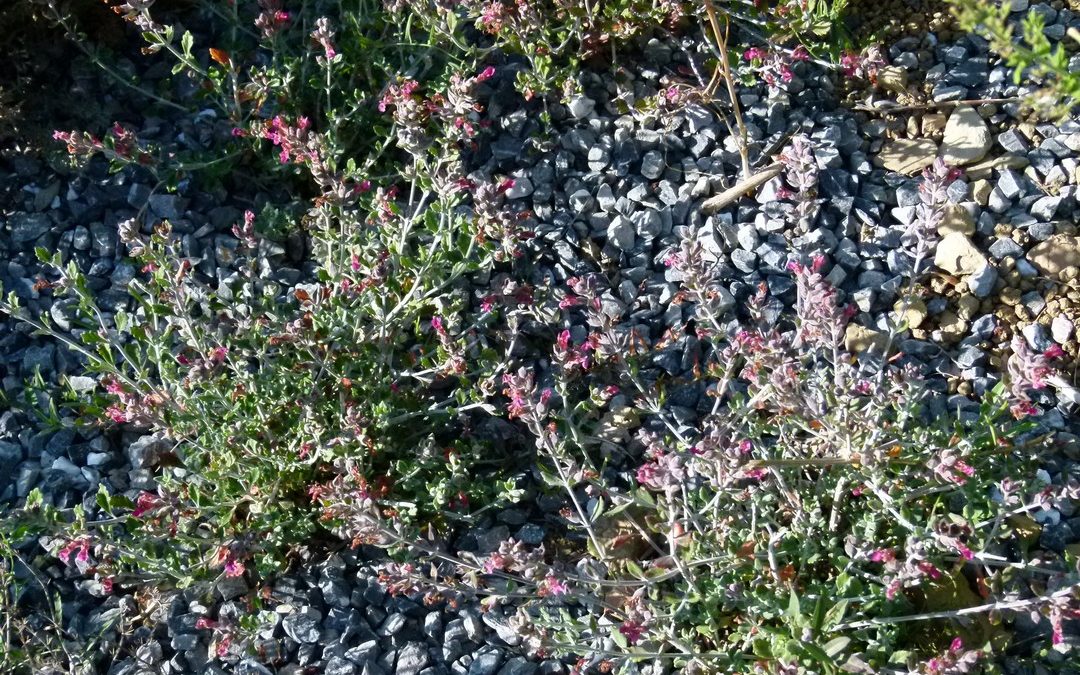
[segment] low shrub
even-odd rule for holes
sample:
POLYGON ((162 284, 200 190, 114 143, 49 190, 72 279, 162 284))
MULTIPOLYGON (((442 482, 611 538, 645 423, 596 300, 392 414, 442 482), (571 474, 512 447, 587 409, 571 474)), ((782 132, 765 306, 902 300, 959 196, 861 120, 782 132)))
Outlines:
MULTIPOLYGON (((154 471, 157 490, 98 496, 98 511, 61 513, 35 496, 19 516, 42 532, 62 526, 51 553, 113 593, 153 580, 163 587, 236 577, 269 578, 323 542, 388 548, 384 579, 397 592, 468 590, 506 618, 532 652, 579 656, 579 668, 633 670, 639 662, 659 662, 697 672, 973 672, 1011 642, 1004 619, 1019 611, 1047 617, 1051 649, 1065 650, 1061 622, 1078 613, 1076 570, 1023 558, 1033 531, 1029 512, 1076 492, 1042 480, 1036 463, 1049 441, 1034 432, 1031 391, 1047 386, 1057 353, 1037 354, 1015 340, 1006 384, 987 392, 975 407, 948 410, 932 379, 893 350, 928 263, 954 172, 940 162, 926 171, 915 222, 903 238, 914 272, 887 334, 857 324, 828 279, 828 259, 794 260, 789 267, 797 293, 795 321, 777 324, 774 300, 763 286, 738 324, 714 259, 693 236, 664 258, 696 313, 693 329, 653 342, 631 331, 605 275, 579 274, 560 286, 515 280, 531 214, 505 205, 513 179, 469 171, 471 155, 494 123, 482 105, 496 95, 570 93, 581 63, 658 24, 705 11, 718 74, 689 93, 660 94, 661 113, 695 96, 708 98, 743 74, 782 90, 795 62, 816 58, 796 41, 831 34, 843 3, 784 4, 770 43, 728 60, 729 39, 711 2, 586 4, 361 2, 358 9, 320 2, 297 14, 274 0, 219 9, 231 23, 207 44, 151 14, 149 1, 110 4, 142 33, 149 53, 170 55, 175 79, 208 114, 208 142, 192 152, 149 144, 119 123, 103 135, 61 129, 55 136, 76 159, 103 155, 115 170, 151 172, 167 190, 194 176, 225 185, 240 169, 286 187, 291 204, 262 204, 245 212, 211 257, 241 263, 233 276, 192 259, 171 223, 138 214, 118 226, 131 261, 131 305, 103 308, 77 264, 46 249, 37 254, 55 273, 44 282, 71 315, 71 330, 26 310, 12 293, 0 308, 78 352, 99 385, 88 398, 72 391, 58 423, 121 425, 147 434, 127 450, 134 468, 154 471), (448 552, 453 536, 488 509, 515 501, 528 482, 562 501, 560 533, 538 546, 509 539, 493 552, 448 552), (668 406, 672 381, 643 375, 645 361, 673 343, 693 339, 699 352, 694 383, 714 401, 697 425, 686 425, 668 406), (310 244, 310 261, 297 281, 275 275, 283 224, 310 244), (550 354, 548 371, 530 371, 519 357, 523 349, 550 354)), ((812 145, 797 135, 780 156, 785 184, 779 196, 791 230, 805 234, 821 204, 812 145)), ((212 624, 221 656, 239 650, 258 619, 212 624)), ((872 50, 842 66, 870 79, 882 57, 872 50)))

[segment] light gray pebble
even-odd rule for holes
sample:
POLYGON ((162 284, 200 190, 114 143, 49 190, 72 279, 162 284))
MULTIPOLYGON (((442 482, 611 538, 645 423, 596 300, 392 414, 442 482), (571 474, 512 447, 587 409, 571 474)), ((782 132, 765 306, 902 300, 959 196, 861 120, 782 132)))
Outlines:
POLYGON ((567 106, 570 113, 574 118, 579 119, 585 118, 594 111, 596 104, 594 100, 584 95, 577 95, 570 100, 567 106))
POLYGON ((663 174, 665 167, 664 157, 659 151, 653 150, 646 153, 642 159, 641 174, 646 178, 652 180, 658 179, 663 174))
POLYGON ((467 675, 495 675, 497 672, 502 662, 502 654, 493 648, 477 653, 468 668, 467 675))
POLYGON ((1054 219, 1062 200, 1060 196, 1047 195, 1040 198, 1033 203, 1030 211, 1031 215, 1043 221, 1048 221, 1054 219))
POLYGON ((996 283, 998 275, 996 269, 993 265, 985 265, 965 279, 966 283, 968 287, 977 298, 986 298, 991 294, 996 283))
POLYGON ((598 146, 593 146, 588 152, 587 158, 588 166, 591 171, 601 171, 607 167, 610 161, 610 155, 606 150, 598 146))
POLYGON ((1032 323, 1023 327, 1021 331, 1029 346, 1034 350, 1041 353, 1051 348, 1053 344, 1042 325, 1037 323, 1032 323))
POLYGON ((287 635, 296 642, 303 643, 313 644, 318 642, 321 636, 319 626, 319 621, 314 617, 306 613, 293 613, 285 617, 282 621, 282 627, 287 635))
POLYGON ((623 251, 628 251, 633 248, 635 240, 635 229, 632 221, 624 216, 618 215, 612 220, 607 230, 607 235, 608 239, 612 244, 616 248, 623 251))
POLYGON ((1051 323, 1051 333, 1054 341, 1060 344, 1064 344, 1073 338, 1074 332, 1074 326, 1073 322, 1061 314, 1055 316, 1051 323))
POLYGON ((997 239, 990 245, 988 250, 992 257, 999 260, 1010 256, 1016 258, 1022 257, 1025 253, 1023 248, 1014 239, 1007 237, 1002 237, 997 239))
POLYGON ((423 642, 408 642, 398 653, 395 668, 395 675, 418 675, 430 662, 430 655, 427 647, 423 642))

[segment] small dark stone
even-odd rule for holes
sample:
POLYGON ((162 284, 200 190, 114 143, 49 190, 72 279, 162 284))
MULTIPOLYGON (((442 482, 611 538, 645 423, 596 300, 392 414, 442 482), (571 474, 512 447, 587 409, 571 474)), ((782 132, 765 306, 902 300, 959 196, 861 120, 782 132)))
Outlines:
POLYGON ((299 613, 295 613, 287 616, 282 620, 282 626, 286 634, 296 642, 312 644, 317 643, 320 638, 319 622, 313 617, 307 614, 299 613))

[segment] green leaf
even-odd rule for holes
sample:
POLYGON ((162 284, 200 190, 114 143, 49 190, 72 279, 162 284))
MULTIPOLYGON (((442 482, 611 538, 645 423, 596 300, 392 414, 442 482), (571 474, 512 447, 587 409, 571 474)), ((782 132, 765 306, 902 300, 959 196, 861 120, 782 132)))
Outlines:
POLYGON ((99 483, 98 490, 96 494, 96 502, 102 510, 109 510, 110 502, 110 496, 104 485, 99 483))
POLYGON ((43 495, 40 489, 36 487, 28 493, 25 504, 25 508, 31 510, 35 510, 41 507, 43 502, 43 495))
POLYGON ((190 31, 185 31, 181 39, 181 44, 184 55, 190 57, 194 41, 194 37, 190 31))
POLYGON ((790 592, 788 607, 786 611, 787 616, 795 622, 801 623, 802 619, 800 600, 793 587, 790 592))
POLYGON ((824 652, 831 658, 835 658, 844 652, 851 642, 851 638, 844 636, 840 636, 831 640, 824 645, 824 652))
POLYGON ((832 606, 825 614, 822 624, 822 630, 828 630, 840 623, 846 613, 849 602, 847 599, 843 599, 832 606))

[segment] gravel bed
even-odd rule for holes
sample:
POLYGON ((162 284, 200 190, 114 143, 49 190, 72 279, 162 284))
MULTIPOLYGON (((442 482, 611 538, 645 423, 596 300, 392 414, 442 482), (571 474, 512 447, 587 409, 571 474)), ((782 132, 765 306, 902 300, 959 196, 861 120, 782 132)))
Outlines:
MULTIPOLYGON (((641 62, 617 79, 585 73, 584 94, 552 108, 553 134, 544 135, 533 111, 507 92, 513 75, 499 76, 488 110, 498 129, 471 159, 475 178, 513 177, 507 198, 536 233, 524 256, 530 283, 564 286, 569 277, 601 270, 611 282, 604 308, 656 349, 643 380, 671 379, 666 413, 679 428, 689 430, 713 405, 691 373, 703 350, 692 328, 692 307, 674 302, 681 278, 663 261, 684 237, 698 236, 724 271, 722 302, 734 323, 761 282, 773 297, 767 315, 779 322, 796 297, 787 262, 823 254, 833 262, 829 278, 859 310, 846 339, 855 352, 880 342, 896 302, 916 270, 900 239, 916 215, 918 172, 940 155, 965 170, 950 190, 951 206, 933 262, 913 329, 900 336, 896 347, 935 378, 939 407, 975 415, 978 397, 1001 378, 1000 348, 1016 330, 1039 352, 1058 344, 1076 364, 1080 315, 1080 205, 1080 121, 1029 123, 1019 103, 948 105, 885 114, 841 108, 842 76, 802 62, 784 91, 744 90, 740 97, 749 130, 752 163, 763 165, 796 133, 810 137, 819 174, 819 198, 796 229, 779 178, 720 212, 704 215, 700 203, 725 188, 742 161, 724 122, 706 106, 691 103, 666 116, 621 113, 661 89, 661 76, 686 63, 680 44, 654 39, 643 45, 641 62)), ((255 658, 237 654, 211 659, 212 630, 196 627, 199 616, 241 616, 250 588, 235 578, 163 599, 157 622, 136 628, 137 657, 118 660, 107 673, 261 673, 522 675, 568 672, 567 663, 523 658, 503 619, 468 602, 425 606, 419 597, 389 597, 364 556, 347 551, 271 582, 255 658)), ((87 273, 102 307, 113 312, 130 303, 125 288, 137 274, 118 242, 116 224, 143 211, 147 230, 158 220, 169 219, 200 274, 226 289, 236 279, 234 225, 244 210, 273 196, 208 194, 183 183, 175 195, 156 192, 149 176, 131 170, 112 175, 97 161, 79 174, 62 174, 27 156, 4 158, 0 225, 0 281, 34 312, 47 312, 61 328, 69 321, 68 308, 35 283, 41 273, 33 248, 57 250, 87 273)), ((114 492, 149 490, 154 480, 148 459, 156 439, 126 432, 91 433, 51 429, 17 411, 0 412, 0 503, 19 503, 36 486, 55 506, 92 505, 99 484, 114 492)), ((975 35, 944 44, 931 33, 897 41, 886 50, 901 91, 927 103, 1006 98, 1027 93, 975 35)), ((9 320, 0 321, 0 387, 9 398, 22 398, 25 380, 37 370, 52 384, 68 377, 75 390, 93 388, 70 353, 9 320)), ((76 578, 55 560, 45 570, 64 600, 64 617, 74 635, 88 638, 111 628, 132 601, 76 578)), ((1046 392, 1040 426, 1062 432, 1062 454, 1044 468, 1056 484, 1080 473, 1080 449, 1068 403, 1046 392)), ((302 236, 277 245, 264 244, 258 254, 265 275, 286 287, 310 278, 313 269, 302 236)), ((1067 503, 1040 514, 1040 546, 1048 551, 1080 550, 1080 515, 1067 503)), ((179 130, 168 120, 142 118, 140 136, 199 145, 228 130, 211 117, 202 117, 179 130)), ((520 510, 482 522, 476 549, 509 534, 542 541, 544 521, 520 510)), ((1080 14, 1040 3, 1052 40, 1080 26, 1080 14)), ((879 89, 862 100, 867 108, 883 112, 897 96, 879 89)), ((538 356, 534 367, 541 382, 550 366, 538 356)), ((585 325, 571 325, 575 342, 585 337, 585 325)), ((477 297, 484 295, 487 280, 477 280, 477 297)))

